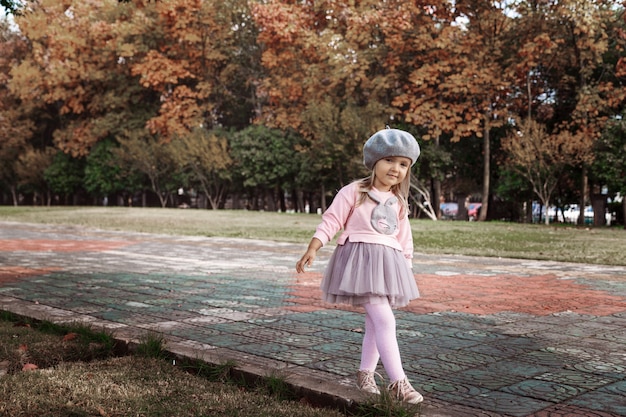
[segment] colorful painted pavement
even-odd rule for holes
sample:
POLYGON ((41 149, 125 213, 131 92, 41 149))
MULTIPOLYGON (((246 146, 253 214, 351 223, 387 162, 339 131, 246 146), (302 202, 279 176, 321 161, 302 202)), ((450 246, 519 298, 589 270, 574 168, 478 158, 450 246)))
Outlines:
MULTIPOLYGON (((334 395, 344 400, 363 399, 353 386, 353 376, 358 366, 363 327, 362 311, 321 303, 318 288, 322 270, 333 248, 324 248, 311 271, 297 276, 293 267, 305 246, 254 240, 188 237, 115 232, 79 228, 0 222, 0 309, 50 321, 82 321, 110 329, 119 339, 138 340, 149 331, 165 334, 168 350, 218 363, 234 359, 241 368, 265 376, 278 369, 305 392, 334 395)), ((414 271, 422 297, 397 313, 398 337, 408 376, 426 398, 421 416, 511 416, 515 417, 626 416, 626 268, 520 260, 415 254, 414 271)))

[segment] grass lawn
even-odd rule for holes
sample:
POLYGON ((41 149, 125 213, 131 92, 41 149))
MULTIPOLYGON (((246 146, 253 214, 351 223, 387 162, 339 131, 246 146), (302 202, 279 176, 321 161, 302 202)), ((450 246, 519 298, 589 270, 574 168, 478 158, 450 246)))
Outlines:
POLYGON ((190 417, 210 416, 255 417, 337 417, 345 415, 334 410, 316 408, 293 401, 282 399, 262 386, 246 388, 233 382, 211 378, 180 366, 175 366, 164 358, 138 354, 115 356, 107 347, 106 334, 92 333, 81 327, 76 333, 71 325, 67 328, 49 323, 31 323, 17 320, 9 314, 3 313, 0 317, 0 416, 77 417, 163 416, 190 417))
MULTIPOLYGON (((480 222, 411 220, 416 252, 436 254, 457 254, 496 257, 502 257, 613 265, 626 265, 626 230, 617 227, 607 228, 578 227, 561 225, 550 226, 497 222, 480 222)), ((247 211, 110 207, 5 207, 0 207, 0 220, 22 222, 60 224, 106 229, 184 235, 231 237, 296 242, 306 245, 320 220, 320 215, 247 211)))

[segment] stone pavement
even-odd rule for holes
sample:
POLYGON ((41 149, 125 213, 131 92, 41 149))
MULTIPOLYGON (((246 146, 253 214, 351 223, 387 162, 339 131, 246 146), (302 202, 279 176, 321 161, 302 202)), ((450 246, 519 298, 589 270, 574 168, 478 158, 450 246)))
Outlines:
MULTIPOLYGON (((306 245, 253 240, 171 236, 6 222, 0 222, 0 310, 57 322, 80 321, 109 329, 121 340, 136 341, 151 331, 164 334, 168 351, 216 363, 234 360, 241 371, 266 376, 278 371, 306 395, 343 404, 363 399, 353 386, 362 337, 363 312, 320 303, 319 280, 332 248, 323 248, 311 272, 295 275, 294 266, 306 245)), ((421 416, 534 416, 626 416, 626 268, 523 260, 415 254, 414 272, 423 297, 397 312, 398 338, 408 376, 425 398, 421 416)))

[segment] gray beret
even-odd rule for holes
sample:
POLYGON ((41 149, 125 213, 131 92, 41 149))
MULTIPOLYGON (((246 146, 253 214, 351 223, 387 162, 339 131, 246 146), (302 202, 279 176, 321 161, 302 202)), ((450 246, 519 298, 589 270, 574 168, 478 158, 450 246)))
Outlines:
POLYGON ((397 129, 386 128, 377 132, 368 139, 363 148, 364 164, 368 169, 372 169, 377 161, 383 158, 391 156, 400 156, 409 158, 412 162, 411 165, 415 164, 420 154, 420 148, 414 136, 407 132, 397 129))

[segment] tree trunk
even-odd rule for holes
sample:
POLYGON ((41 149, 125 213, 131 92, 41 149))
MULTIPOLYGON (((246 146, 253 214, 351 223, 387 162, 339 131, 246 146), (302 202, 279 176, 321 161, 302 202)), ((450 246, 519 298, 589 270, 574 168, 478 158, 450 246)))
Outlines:
POLYGON ((298 189, 295 193, 296 193, 296 203, 295 201, 296 212, 303 213, 305 213, 305 206, 304 195, 303 191, 298 189))
POLYGON ((582 172, 581 194, 580 201, 580 208, 579 215, 577 223, 579 225, 585 225, 585 220, 584 213, 587 200, 588 188, 588 182, 587 167, 583 165, 582 172))
POLYGON ((626 196, 622 198, 622 204, 623 216, 623 220, 624 224, 623 227, 626 231, 626 196))
POLYGON ((16 187, 12 185, 11 187, 10 185, 10 189, 13 201, 13 204, 16 208, 18 205, 18 198, 17 194, 16 187))
POLYGON ((278 194, 280 210, 283 213, 287 211, 287 206, 285 197, 285 193, 283 189, 279 187, 278 190, 278 194))
POLYGON ((593 225, 596 226, 606 226, 606 207, 607 203, 606 196, 599 194, 594 194, 592 200, 592 205, 594 214, 593 225))
POLYGON ((489 111, 485 117, 483 137, 483 161, 484 165, 483 174, 482 204, 479 214, 478 221, 484 221, 487 219, 490 191, 490 115, 489 111))
MULTIPOLYGON (((432 199, 431 203, 435 213, 437 219, 441 219, 441 206, 440 208, 441 200, 441 182, 438 178, 439 172, 434 172, 435 177, 432 178, 432 199)), ((440 139, 438 135, 435 137, 434 144, 437 149, 440 145, 440 139)))
POLYGON ((232 201, 232 209, 234 210, 238 210, 241 208, 240 201, 240 194, 237 192, 236 192, 231 195, 232 201))
POLYGON ((458 194, 456 200, 458 209, 457 210, 456 220, 462 220, 467 221, 469 220, 468 211, 467 206, 466 208, 467 196, 466 194, 460 194, 459 196, 458 194))
POLYGON ((270 212, 274 212, 277 210, 276 207, 276 197, 277 197, 275 189, 270 190, 266 189, 264 193, 265 199, 264 209, 270 212))
POLYGON ((530 200, 524 203, 525 212, 524 213, 524 223, 532 224, 533 222, 533 212, 532 208, 533 208, 532 200, 530 200))
POLYGON ((434 178, 432 180, 432 199, 431 203, 436 215, 436 219, 441 219, 441 183, 438 179, 434 178))

